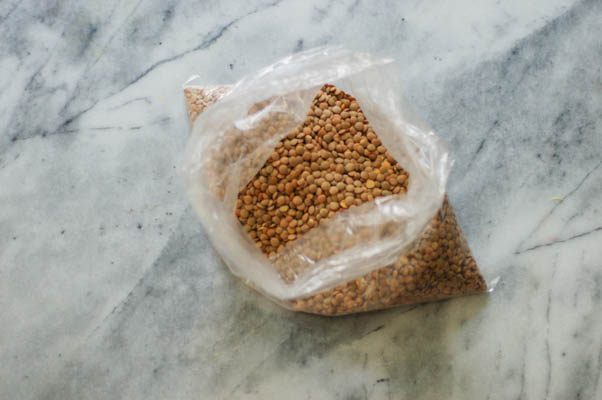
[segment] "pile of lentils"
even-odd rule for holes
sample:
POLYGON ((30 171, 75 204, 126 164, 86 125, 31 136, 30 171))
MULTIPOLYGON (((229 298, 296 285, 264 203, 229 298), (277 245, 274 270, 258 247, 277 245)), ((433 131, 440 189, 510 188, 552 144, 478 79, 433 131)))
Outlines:
POLYGON ((205 108, 214 103, 226 94, 230 89, 226 86, 216 86, 214 87, 188 87, 184 89, 184 94, 186 101, 189 120, 194 121, 198 115, 202 113, 205 109, 205 108))
MULTIPOLYGON (((283 251, 287 243, 293 241, 335 213, 371 201, 378 196, 401 195, 406 192, 409 177, 382 145, 354 98, 332 85, 325 85, 315 97, 306 119, 302 126, 293 130, 278 144, 269 158, 238 196, 235 213, 238 220, 260 250, 272 259, 283 251)), ((339 315, 413 304, 471 294, 483 293, 487 288, 463 235, 447 198, 440 209, 408 252, 391 264, 333 288, 305 298, 291 301, 289 306, 295 310, 325 315, 339 315)), ((189 90, 186 95, 191 120, 226 92, 226 88, 205 93, 201 90, 189 90)), ((284 266, 274 264, 288 282, 296 277, 284 266)), ((332 246, 328 240, 313 240, 307 243, 313 246, 332 246)), ((330 254, 332 249, 317 248, 314 253, 330 254)))
POLYGON ((292 301, 292 307, 296 310, 325 315, 339 315, 387 308, 395 306, 415 304, 466 295, 482 293, 486 291, 487 287, 461 231, 451 207, 447 199, 410 250, 390 265, 372 272, 331 289, 306 298, 292 301))
POLYGON ((380 196, 399 195, 407 191, 408 175, 386 150, 366 119, 355 98, 332 85, 325 85, 314 98, 307 117, 302 126, 293 130, 278 144, 269 158, 253 179, 239 193, 235 211, 236 216, 259 249, 267 255, 272 256, 281 251, 287 243, 294 240, 337 212, 371 201, 380 196))

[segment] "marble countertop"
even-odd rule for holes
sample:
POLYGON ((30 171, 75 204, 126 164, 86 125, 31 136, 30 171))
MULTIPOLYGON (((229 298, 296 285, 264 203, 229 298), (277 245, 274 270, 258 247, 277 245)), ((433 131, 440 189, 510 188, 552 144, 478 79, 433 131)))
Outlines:
POLYGON ((602 399, 602 2, 558 0, 510 1, 377 1, 357 0, 150 1, 7 0, 0 2, 0 313, 0 399, 602 399), (214 83, 227 83, 294 51, 325 44, 339 44, 397 58, 406 96, 436 131, 450 143, 456 160, 448 192, 477 260, 487 276, 501 276, 501 284, 489 295, 333 319, 292 313, 271 303, 236 280, 220 262, 186 199, 178 171, 188 131, 180 84, 195 73, 214 83))

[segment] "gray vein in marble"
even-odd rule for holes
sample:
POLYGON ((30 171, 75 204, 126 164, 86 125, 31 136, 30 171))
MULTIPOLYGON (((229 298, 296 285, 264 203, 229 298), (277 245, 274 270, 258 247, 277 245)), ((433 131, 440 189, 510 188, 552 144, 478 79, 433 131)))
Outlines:
MULTIPOLYGON (((544 399, 548 399, 550 394, 550 388, 552 380, 552 374, 553 366, 551 354, 550 335, 550 329, 551 323, 550 316, 552 300, 552 294, 550 290, 547 297, 546 312, 546 337, 545 341, 546 357, 546 364, 547 370, 545 388, 544 399)), ((556 253, 552 268, 552 274, 551 272, 550 282, 554 282, 554 279, 556 274, 558 258, 558 256, 556 253)))
MULTIPOLYGON (((87 74, 99 61, 105 53, 108 47, 113 41, 123 25, 129 22, 131 18, 143 2, 143 0, 139 0, 127 15, 124 20, 123 24, 116 29, 114 34, 111 35, 103 48, 91 63, 87 63, 84 68, 82 76, 83 79, 87 79, 87 74)), ((94 107, 99 102, 95 102, 88 107, 66 118, 53 133, 63 133, 62 130, 94 107)), ((72 103, 79 94, 79 86, 80 80, 78 80, 75 85, 75 89, 59 111, 59 115, 64 115, 72 103)), ((95 36, 88 34, 84 39, 83 43, 80 44, 81 48, 78 53, 80 59, 89 47, 95 36)), ((113 6, 105 22, 110 20, 113 16, 119 4, 118 0, 113 6)), ((89 25, 89 32, 96 32, 97 28, 92 25, 89 25)))
MULTIPOLYGON (((208 32, 198 45, 179 53, 155 62, 137 75, 123 86, 115 92, 110 94, 109 97, 113 96, 139 81, 157 68, 165 64, 178 60, 191 53, 209 48, 219 40, 232 26, 249 16, 279 5, 284 0, 277 0, 259 8, 257 8, 239 17, 233 19, 221 26, 219 26, 208 32)), ((54 133, 60 133, 61 129, 67 126, 87 112, 99 103, 106 99, 99 99, 87 108, 79 112, 65 120, 54 133)), ((72 101, 75 97, 75 95, 65 103, 59 114, 64 113, 69 107, 72 101)), ((138 7, 143 2, 140 0, 130 15, 133 14, 138 7)))
POLYGON ((20 4, 20 0, 19 2, 18 0, 14 2, 5 14, 0 17, 0 24, 2 23, 10 17, 13 12, 17 9, 20 4))
POLYGON ((123 103, 113 107, 109 108, 108 111, 113 111, 121 108, 131 104, 135 102, 141 101, 147 104, 152 104, 152 100, 149 97, 145 96, 144 97, 140 97, 128 100, 123 103))
MULTIPOLYGON (((73 91, 58 111, 58 115, 65 117, 54 130, 39 129, 24 137, 22 132, 12 134, 12 142, 22 139, 26 139, 39 135, 44 137, 59 134, 69 133, 68 129, 73 123, 91 110, 99 103, 121 92, 142 79, 157 68, 165 64, 178 60, 191 53, 207 49, 215 43, 234 25, 248 17, 279 5, 283 0, 276 0, 255 8, 244 14, 234 18, 206 33, 200 43, 190 48, 171 56, 158 60, 138 73, 117 90, 110 92, 104 97, 93 100, 85 107, 73 113, 68 113, 73 101, 80 98, 81 94, 80 83, 82 79, 87 80, 89 71, 96 66, 121 29, 120 25, 107 41, 103 48, 91 63, 86 64, 84 70, 73 91)), ((89 48, 96 35, 98 28, 93 25, 86 25, 83 29, 83 39, 79 36, 80 44, 80 49, 76 54, 76 58, 81 57, 89 48)), ((51 49, 47 58, 34 73, 26 86, 26 90, 30 91, 39 74, 46 66, 55 49, 51 49)), ((143 2, 139 0, 125 18, 122 26, 128 23, 143 2)), ((117 6, 115 4, 106 20, 110 20, 117 6)), ((13 131, 19 131, 18 126, 13 131)), ((169 10, 168 14, 174 12, 169 10)))
POLYGON ((483 139, 482 139, 477 148, 473 156, 468 164, 467 169, 470 170, 475 160, 478 156, 481 151, 482 151, 487 140, 492 131, 498 127, 499 123, 498 119, 494 120, 487 132, 485 132, 483 139))
MULTIPOLYGON (((526 237, 524 241, 519 245, 519 250, 516 251, 515 254, 520 254, 523 252, 529 251, 547 245, 545 244, 537 245, 524 249, 520 250, 520 248, 524 246, 524 244, 535 232, 539 230, 544 223, 553 215, 554 211, 568 199, 578 191, 593 173, 597 171, 602 164, 602 161, 601 161, 589 171, 585 175, 577 184, 574 188, 569 191, 566 195, 562 197, 552 206, 550 210, 537 224, 533 229, 526 237)), ((577 238, 596 230, 597 229, 578 235, 572 237, 567 240, 577 238)), ((567 219, 567 224, 578 215, 576 214, 567 219)), ((560 242, 567 241, 564 240, 560 242)))
POLYGON ((581 238, 588 235, 593 234, 597 232, 602 230, 602 226, 599 226, 588 231, 577 234, 564 239, 560 239, 545 243, 539 244, 533 246, 514 253, 517 254, 521 254, 538 249, 544 247, 555 246, 553 245, 564 243, 572 240, 581 238))

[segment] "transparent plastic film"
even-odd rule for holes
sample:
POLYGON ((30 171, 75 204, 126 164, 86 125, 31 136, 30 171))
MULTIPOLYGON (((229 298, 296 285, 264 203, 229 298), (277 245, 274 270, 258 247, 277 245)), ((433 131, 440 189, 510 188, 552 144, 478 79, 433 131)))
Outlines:
POLYGON ((191 200, 212 242, 231 270, 248 284, 281 304, 296 310, 328 315, 337 315, 483 292, 486 287, 445 196, 445 187, 452 162, 446 147, 438 137, 413 115, 399 97, 392 61, 340 49, 320 48, 290 56, 247 77, 232 86, 202 86, 196 77, 184 84, 192 132, 187 148, 185 170, 191 200))

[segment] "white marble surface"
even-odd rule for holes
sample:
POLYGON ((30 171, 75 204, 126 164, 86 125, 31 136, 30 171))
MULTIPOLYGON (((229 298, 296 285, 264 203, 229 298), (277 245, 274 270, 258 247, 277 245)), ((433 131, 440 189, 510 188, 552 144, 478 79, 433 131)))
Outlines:
POLYGON ((378 1, 356 0, 151 1, 0 0, 0 271, 0 399, 587 399, 602 398, 602 16, 602 2, 559 0, 507 1, 378 1), (194 72, 206 77, 208 82, 229 82, 290 52, 317 45, 337 43, 397 58, 407 96, 430 124, 451 143, 457 161, 448 186, 451 198, 478 261, 489 276, 500 275, 503 281, 490 296, 464 298, 420 307, 333 319, 290 313, 255 294, 230 275, 210 247, 183 194, 177 168, 188 132, 179 85, 194 72))

